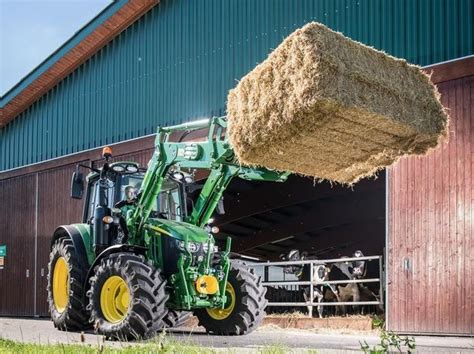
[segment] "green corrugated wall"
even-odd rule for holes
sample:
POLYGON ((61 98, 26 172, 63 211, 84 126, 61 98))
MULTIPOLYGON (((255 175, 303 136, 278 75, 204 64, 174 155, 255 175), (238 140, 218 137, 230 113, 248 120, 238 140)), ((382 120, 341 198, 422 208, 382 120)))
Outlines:
POLYGON ((158 5, 0 131, 0 171, 10 169, 103 145, 141 136, 155 132, 157 125, 168 125, 199 118, 224 114, 226 92, 235 85, 236 81, 256 65, 292 31, 310 21, 318 21, 355 39, 417 64, 426 65, 474 54, 473 28, 474 8, 472 0, 353 0, 164 0, 158 5))

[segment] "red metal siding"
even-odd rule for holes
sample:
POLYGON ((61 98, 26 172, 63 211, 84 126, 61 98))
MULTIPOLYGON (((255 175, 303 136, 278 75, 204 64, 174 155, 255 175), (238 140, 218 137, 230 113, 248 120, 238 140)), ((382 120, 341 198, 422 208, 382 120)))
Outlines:
POLYGON ((0 245, 7 245, 7 251, 4 269, 0 269, 0 315, 16 315, 21 316, 32 315, 34 311, 35 252, 35 217, 36 203, 35 199, 36 175, 27 175, 12 180, 0 181, 0 245))
POLYGON ((472 306, 474 302, 473 269, 474 252, 473 233, 473 187, 474 111, 474 75, 463 78, 444 82, 438 85, 444 105, 449 108, 451 120, 449 142, 423 157, 402 158, 389 172, 388 308, 388 329, 402 332, 423 333, 474 334, 474 312, 472 306))

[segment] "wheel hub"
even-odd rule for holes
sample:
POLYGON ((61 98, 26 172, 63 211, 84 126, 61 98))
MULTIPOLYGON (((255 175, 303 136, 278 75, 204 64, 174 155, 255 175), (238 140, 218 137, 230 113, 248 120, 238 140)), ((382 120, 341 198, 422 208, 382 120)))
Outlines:
POLYGON ((216 320, 223 320, 229 317, 232 313, 235 307, 236 300, 236 296, 235 291, 232 285, 228 282, 227 281, 225 292, 226 290, 226 294, 227 300, 224 309, 219 308, 211 309, 206 309, 210 317, 216 320))
POLYGON ((64 257, 59 257, 56 262, 54 267, 53 274, 53 299, 54 305, 56 309, 59 313, 63 313, 68 305, 69 297, 69 271, 67 262, 64 257))
POLYGON ((100 301, 101 309, 105 319, 111 323, 117 323, 123 320, 127 315, 130 304, 130 291, 128 285, 122 277, 118 276, 111 276, 105 281, 100 293, 100 301))

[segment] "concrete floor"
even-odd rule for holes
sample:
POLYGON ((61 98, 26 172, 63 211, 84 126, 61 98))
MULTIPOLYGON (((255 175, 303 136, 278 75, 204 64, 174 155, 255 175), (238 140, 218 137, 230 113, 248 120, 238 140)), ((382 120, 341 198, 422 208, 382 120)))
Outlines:
MULTIPOLYGON (((364 332, 347 334, 339 333, 333 330, 329 333, 319 331, 315 332, 308 330, 284 330, 272 327, 263 327, 246 336, 218 336, 208 335, 201 329, 181 329, 168 334, 179 341, 217 349, 234 348, 238 351, 253 351, 261 346, 276 345, 296 351, 305 351, 305 349, 321 349, 341 351, 360 351, 359 341, 366 341, 371 346, 379 343, 379 339, 375 333, 364 332)), ((57 331, 50 320, 36 319, 0 318, 0 337, 17 341, 41 343, 61 343, 68 344, 80 343, 80 333, 57 331)), ((474 338, 458 337, 435 337, 417 336, 416 341, 416 349, 420 352, 430 351, 439 352, 474 352, 474 338)), ((101 337, 91 332, 85 334, 85 342, 91 344, 97 344, 102 341, 101 337)), ((111 347, 120 343, 108 342, 111 347)))

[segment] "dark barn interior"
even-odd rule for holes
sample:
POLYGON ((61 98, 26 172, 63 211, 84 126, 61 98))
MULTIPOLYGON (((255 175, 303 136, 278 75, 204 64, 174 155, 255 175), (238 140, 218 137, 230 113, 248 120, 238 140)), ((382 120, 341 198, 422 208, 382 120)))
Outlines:
POLYGON ((352 255, 354 251, 360 250, 366 255, 383 255, 385 240, 385 173, 381 173, 377 179, 365 179, 352 187, 331 184, 327 182, 315 183, 313 179, 291 175, 286 183, 254 182, 237 179, 233 181, 224 196, 225 215, 216 215, 215 224, 220 227, 219 239, 224 240, 226 233, 233 237, 233 251, 263 260, 275 261, 280 259, 280 255, 294 249, 308 252, 309 256, 325 259, 352 255))

